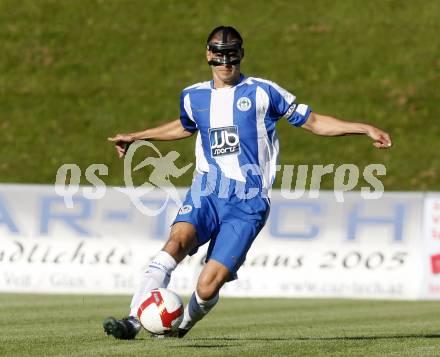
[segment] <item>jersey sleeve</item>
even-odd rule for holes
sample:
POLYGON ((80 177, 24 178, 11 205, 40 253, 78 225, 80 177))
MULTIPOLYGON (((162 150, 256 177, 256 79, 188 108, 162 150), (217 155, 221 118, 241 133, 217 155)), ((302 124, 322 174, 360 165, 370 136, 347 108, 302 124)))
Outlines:
POLYGON ((306 122, 312 111, 310 107, 311 106, 309 106, 305 104, 296 104, 294 103, 291 108, 289 108, 288 112, 284 115, 287 119, 290 124, 296 127, 300 127, 301 126, 306 122))
POLYGON ((185 129, 186 130, 193 133, 193 132, 197 131, 198 128, 193 116, 191 106, 189 93, 184 91, 183 91, 180 96, 180 120, 182 124, 182 125, 185 129))
POLYGON ((271 110, 271 116, 277 120, 281 118, 281 117, 285 117, 292 126, 298 127, 302 126, 307 120, 311 112, 311 108, 305 104, 296 104, 296 97, 292 94, 276 84, 276 83, 271 82, 269 86, 271 110))

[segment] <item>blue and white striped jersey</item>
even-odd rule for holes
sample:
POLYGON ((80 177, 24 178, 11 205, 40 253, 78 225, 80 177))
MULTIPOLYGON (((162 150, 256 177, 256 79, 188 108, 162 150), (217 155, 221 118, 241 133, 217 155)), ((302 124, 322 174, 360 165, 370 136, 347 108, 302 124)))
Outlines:
POLYGON ((186 88, 181 92, 180 109, 180 119, 185 129, 191 132, 198 131, 196 143, 196 170, 201 173, 209 172, 212 165, 226 177, 249 184, 254 187, 266 190, 271 187, 275 178, 279 144, 275 129, 275 123, 284 116, 292 125, 299 127, 305 123, 311 111, 308 105, 295 103, 295 96, 271 81, 241 75, 239 82, 233 87, 215 89, 212 81, 201 82, 186 88))

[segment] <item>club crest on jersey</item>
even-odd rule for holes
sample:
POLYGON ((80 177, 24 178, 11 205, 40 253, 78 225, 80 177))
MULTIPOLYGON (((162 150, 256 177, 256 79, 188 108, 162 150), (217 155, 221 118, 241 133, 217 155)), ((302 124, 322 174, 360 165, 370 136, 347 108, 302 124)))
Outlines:
POLYGON ((251 107, 251 100, 247 97, 240 97, 237 101, 237 108, 241 111, 248 111, 251 107))
POLYGON ((211 128, 208 130, 210 143, 211 153, 212 158, 233 154, 240 154, 240 143, 237 126, 232 126, 216 128, 211 128))

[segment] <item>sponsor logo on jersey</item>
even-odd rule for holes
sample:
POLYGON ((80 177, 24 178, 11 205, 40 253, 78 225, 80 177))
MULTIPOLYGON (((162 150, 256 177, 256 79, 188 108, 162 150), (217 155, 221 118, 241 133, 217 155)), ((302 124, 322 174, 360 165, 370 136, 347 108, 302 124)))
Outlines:
POLYGON ((241 111, 248 111, 251 107, 251 100, 247 97, 240 97, 237 101, 237 108, 241 111))
POLYGON ((185 205, 183 206, 179 209, 178 214, 186 214, 191 212, 192 210, 192 206, 190 205, 185 205))
POLYGON ((237 126, 232 126, 217 128, 210 128, 208 132, 209 136, 211 152, 211 157, 215 158, 216 157, 240 153, 240 143, 237 126))

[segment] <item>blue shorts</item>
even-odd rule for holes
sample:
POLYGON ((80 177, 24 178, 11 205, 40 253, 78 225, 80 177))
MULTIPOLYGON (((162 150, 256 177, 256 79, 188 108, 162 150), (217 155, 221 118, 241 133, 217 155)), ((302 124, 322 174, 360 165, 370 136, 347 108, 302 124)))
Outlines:
POLYGON ((252 198, 239 198, 235 191, 236 181, 231 180, 227 193, 220 194, 215 188, 212 193, 205 195, 199 195, 200 189, 194 185, 199 185, 202 179, 206 185, 206 174, 198 174, 181 207, 173 223, 182 222, 191 223, 195 228, 197 233, 198 247, 189 254, 195 254, 199 247, 210 241, 207 254, 206 261, 212 259, 226 266, 231 274, 231 280, 236 279, 238 270, 245 260, 248 251, 254 240, 266 222, 270 207, 268 199, 258 195, 252 198))

